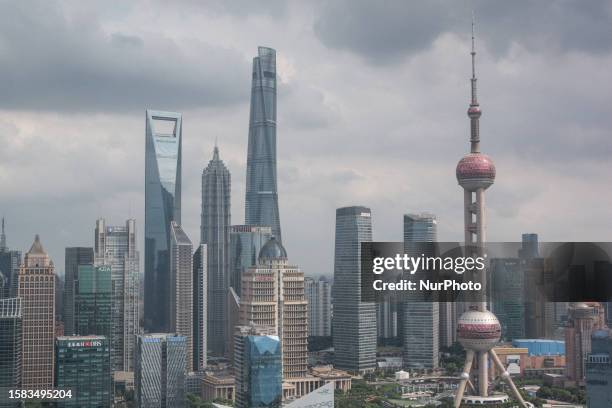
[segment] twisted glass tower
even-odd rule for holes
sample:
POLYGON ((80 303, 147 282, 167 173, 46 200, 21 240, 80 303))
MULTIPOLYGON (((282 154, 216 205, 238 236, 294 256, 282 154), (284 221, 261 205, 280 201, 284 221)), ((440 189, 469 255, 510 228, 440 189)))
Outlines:
POLYGON ((171 307, 169 294, 170 278, 169 250, 170 246, 170 224, 172 220, 180 224, 181 218, 181 155, 182 133, 182 115, 177 113, 146 110, 145 192, 145 280, 144 303, 144 322, 146 331, 165 332, 169 330, 168 311, 171 307))
POLYGON ((247 165, 245 209, 245 224, 252 225, 270 226, 275 237, 281 242, 281 231, 278 202, 277 183, 276 148, 276 51, 272 48, 258 47, 258 56, 253 59, 252 86, 250 112, 247 165))

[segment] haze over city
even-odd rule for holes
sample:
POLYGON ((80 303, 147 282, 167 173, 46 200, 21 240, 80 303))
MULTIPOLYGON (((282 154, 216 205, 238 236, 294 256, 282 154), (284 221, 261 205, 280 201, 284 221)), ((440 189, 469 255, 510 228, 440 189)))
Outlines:
POLYGON ((0 188, 0 213, 6 217, 9 247, 27 250, 37 232, 61 275, 65 246, 92 246, 96 218, 104 216, 109 224, 122 224, 129 216, 137 220, 139 251, 144 254, 144 153, 146 108, 183 112, 182 224, 189 237, 197 244, 200 226, 201 172, 212 156, 215 139, 232 176, 232 224, 243 224, 251 62, 259 44, 277 49, 278 89, 278 193, 284 244, 291 260, 308 275, 333 274, 334 209, 350 204, 371 207, 375 241, 399 241, 402 237, 402 213, 428 211, 438 215, 440 240, 463 240, 461 189, 454 178, 456 162, 467 149, 470 62, 469 58, 471 9, 477 15, 479 96, 483 112, 481 122, 482 148, 496 160, 497 183, 487 192, 488 241, 519 241, 521 232, 538 232, 542 241, 609 241, 612 221, 612 194, 608 188, 612 89, 605 67, 612 62, 612 7, 609 2, 568 3, 546 2, 491 6, 485 1, 408 3, 396 0, 383 8, 365 1, 266 2, 178 2, 171 7, 155 0, 110 7, 105 1, 84 7, 78 1, 7 3, 0 18, 0 188))

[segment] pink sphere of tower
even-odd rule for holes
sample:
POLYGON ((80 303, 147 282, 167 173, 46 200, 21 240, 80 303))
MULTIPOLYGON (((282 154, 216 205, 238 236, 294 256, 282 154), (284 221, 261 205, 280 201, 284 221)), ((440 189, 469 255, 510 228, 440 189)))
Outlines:
POLYGON ((456 175, 458 182, 461 186, 469 191, 474 191, 480 188, 486 189, 494 183, 496 172, 495 165, 490 157, 481 153, 469 153, 460 160, 456 168, 456 175))
POLYGON ((501 337, 501 326, 496 316, 489 311, 469 310, 461 315, 458 321, 457 328, 457 338, 461 345, 466 349, 470 349, 476 351, 489 351, 498 343, 501 337))

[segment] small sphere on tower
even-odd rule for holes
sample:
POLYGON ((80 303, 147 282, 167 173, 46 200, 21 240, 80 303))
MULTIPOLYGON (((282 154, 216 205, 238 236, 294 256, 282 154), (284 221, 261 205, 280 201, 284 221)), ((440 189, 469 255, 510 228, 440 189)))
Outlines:
POLYGON ((468 310, 459 318, 457 326, 457 338, 461 345, 466 349, 477 351, 489 351, 498 343, 501 337, 501 326, 496 316, 489 311, 468 310))
POLYGON ((475 191, 480 188, 486 189, 494 183, 496 172, 495 165, 490 157, 481 153, 469 153, 460 160, 456 168, 456 175, 459 185, 470 191, 475 191))
POLYGON ((480 117, 482 113, 480 107, 477 105, 473 105, 469 107, 467 113, 470 118, 474 118, 476 119, 480 117))

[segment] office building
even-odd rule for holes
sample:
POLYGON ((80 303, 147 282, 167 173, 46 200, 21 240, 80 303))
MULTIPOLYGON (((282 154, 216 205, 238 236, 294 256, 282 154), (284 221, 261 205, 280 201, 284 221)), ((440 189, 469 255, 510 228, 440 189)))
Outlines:
POLYGON ((20 403, 9 400, 7 390, 20 388, 21 380, 22 348, 22 307, 20 298, 6 298, 0 300, 0 389, 5 390, 0 397, 0 408, 17 407, 20 403))
MULTIPOLYGON (((112 308, 112 291, 111 268, 107 265, 98 266, 88 265, 79 265, 77 274, 75 300, 75 331, 77 335, 84 336, 93 335, 104 336, 108 342, 113 334, 112 330, 113 321, 112 308)), ((112 340, 110 343, 112 348, 112 340)))
POLYGON ((514 258, 495 258, 490 261, 491 293, 500 294, 501 296, 492 298, 492 310, 496 315, 500 322, 504 339, 508 341, 525 338, 526 333, 524 273, 520 259, 514 258))
POLYGON ((318 281, 311 278, 305 278, 304 282, 306 298, 308 303, 308 335, 312 337, 327 337, 331 336, 331 295, 332 285, 322 276, 318 281))
POLYGON ((71 390, 71 397, 62 399, 56 402, 58 408, 111 408, 112 392, 110 348, 110 344, 107 338, 103 336, 59 336, 55 342, 55 388, 62 390, 71 390))
POLYGON ((233 287, 236 293, 241 293, 241 276, 248 267, 256 266, 259 252, 265 243, 271 238, 272 234, 271 227, 267 226, 235 225, 230 228, 230 286, 233 287))
MULTIPOLYGON (((439 312, 439 304, 435 302, 426 302, 418 293, 406 296, 403 305, 403 358, 405 367, 433 369, 437 368, 439 363, 439 312)), ((434 257, 434 244, 437 240, 437 220, 434 214, 422 213, 424 214, 405 214, 403 220, 404 244, 405 252, 411 256, 419 256, 423 254, 434 257)))
POLYGON ((135 385, 137 408, 185 408, 185 400, 186 350, 187 346, 185 337, 172 334, 147 334, 137 336, 135 368, 135 385))
POLYGON ((206 244, 208 253, 207 258, 208 290, 207 324, 208 348, 214 355, 221 356, 225 355, 228 351, 226 347, 230 336, 227 332, 227 297, 230 279, 230 255, 229 250, 230 246, 231 206, 230 200, 231 182, 230 173, 219 155, 219 149, 215 145, 212 159, 202 173, 201 244, 206 244))
POLYGON ((5 221, 2 217, 0 236, 0 274, 4 276, 5 280, 4 286, 4 290, 0 293, 0 297, 16 297, 18 281, 17 276, 21 262, 21 252, 16 250, 12 250, 7 247, 7 240, 5 230, 5 221))
POLYGON ((140 280, 139 253, 137 249, 136 232, 136 220, 128 219, 124 225, 114 226, 107 225, 103 218, 96 220, 95 235, 95 265, 107 265, 111 269, 112 289, 112 322, 111 349, 112 367, 113 371, 133 371, 135 337, 139 332, 139 302, 140 280))
POLYGON ((570 304, 568 321, 565 330, 566 370, 566 375, 569 381, 579 386, 584 385, 587 358, 591 351, 591 337, 594 332, 606 328, 601 304, 594 302, 579 302, 570 304))
MULTIPOLYGON (((229 288, 227 300, 228 308, 228 333, 234 333, 235 331, 236 327, 240 325, 240 297, 235 291, 233 287, 229 288)), ((233 342, 234 336, 230 336, 228 347, 229 352, 228 355, 228 359, 233 362, 234 354, 234 346, 233 342)))
POLYGON ((174 220, 171 224, 171 250, 170 259, 171 279, 170 286, 171 306, 169 319, 172 332, 185 338, 186 346, 186 365, 187 371, 193 371, 193 248, 191 242, 183 230, 174 220))
POLYGON ((76 284, 79 265, 93 265, 94 261, 94 255, 93 248, 89 247, 66 247, 65 252, 64 287, 63 298, 64 296, 63 306, 64 332, 68 337, 77 333, 75 329, 75 298, 76 284))
POLYGON ((236 408, 242 408, 261 407, 280 408, 282 397, 282 350, 280 338, 273 333, 277 330, 271 327, 245 326, 238 326, 234 338, 234 364, 236 383, 236 408))
POLYGON ((21 299, 22 305, 22 345, 23 349, 22 360, 22 378, 21 385, 23 389, 48 389, 53 387, 54 381, 54 336, 55 324, 54 320, 55 312, 55 281, 54 264, 45 251, 37 234, 29 251, 25 254, 24 261, 19 270, 18 279, 18 295, 21 299))
POLYGON ((592 338, 591 351, 588 355, 586 363, 586 381, 587 407, 608 407, 612 406, 612 333, 610 329, 601 329, 593 332, 592 338))
POLYGON ((175 221, 180 225, 181 219, 182 114, 177 113, 146 110, 145 176, 145 261, 144 318, 145 331, 154 332, 169 332, 168 312, 170 308, 170 222, 175 221))
POLYGON ((276 50, 265 47, 258 47, 258 56, 253 59, 252 81, 248 145, 246 181, 245 214, 245 225, 270 226, 272 230, 272 235, 282 242, 278 201, 277 182, 276 116, 277 110, 276 50))
POLYGON ((528 260, 536 258, 539 258, 539 242, 538 235, 534 233, 523 233, 522 236, 522 243, 521 248, 519 251, 519 257, 523 260, 528 260))
POLYGON ((373 371, 376 365, 376 339, 377 331, 375 302, 361 302, 361 242, 372 242, 372 229, 371 212, 369 208, 357 206, 336 209, 336 218, 334 274, 333 297, 333 343, 335 352, 334 359, 334 366, 340 369, 355 373, 373 371))
POLYGON ((207 244, 200 244, 194 253, 193 258, 193 277, 192 281, 193 289, 193 334, 192 338, 193 346, 193 370, 198 371, 206 368, 207 356, 207 288, 208 284, 207 261, 207 244))
POLYGON ((307 369, 308 353, 307 349, 308 329, 307 303, 304 290, 304 276, 298 267, 289 264, 286 251, 280 242, 273 237, 263 247, 260 252, 257 267, 249 268, 242 277, 242 294, 240 298, 240 325, 256 324, 271 327, 275 330, 274 334, 280 337, 282 346, 283 364, 283 381, 292 381, 306 377, 308 373, 307 369))

